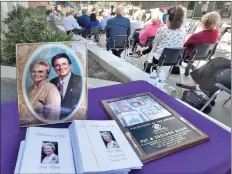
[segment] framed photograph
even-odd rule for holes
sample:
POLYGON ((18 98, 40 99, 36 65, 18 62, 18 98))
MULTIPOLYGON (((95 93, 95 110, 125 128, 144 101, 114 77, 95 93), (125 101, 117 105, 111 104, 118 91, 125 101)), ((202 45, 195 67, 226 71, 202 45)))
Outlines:
POLYGON ((102 105, 110 119, 115 120, 127 138, 129 142, 143 163, 150 161, 193 146, 207 141, 209 140, 209 137, 204 133, 193 125, 171 108, 156 97, 150 93, 142 93, 134 95, 111 99, 101 101, 102 105), (126 109, 119 109, 124 108, 126 109))
POLYGON ((85 42, 61 42, 57 43, 46 43, 24 44, 16 44, 17 68, 17 78, 18 100, 18 105, 20 120, 20 126, 37 125, 61 123, 68 122, 77 119, 86 119, 87 105, 87 74, 86 68, 87 46, 85 42))

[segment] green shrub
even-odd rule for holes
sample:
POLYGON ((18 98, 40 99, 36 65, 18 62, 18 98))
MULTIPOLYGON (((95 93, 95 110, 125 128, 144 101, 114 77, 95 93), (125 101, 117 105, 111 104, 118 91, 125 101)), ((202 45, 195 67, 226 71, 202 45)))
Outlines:
POLYGON ((65 33, 59 32, 53 24, 47 21, 46 15, 42 14, 40 10, 35 8, 26 8, 20 5, 13 7, 13 10, 8 13, 6 18, 2 21, 8 26, 8 30, 3 32, 4 38, 1 42, 1 64, 5 65, 16 66, 16 43, 28 43, 49 42, 70 41, 74 40, 73 39, 72 35, 66 35, 65 33))

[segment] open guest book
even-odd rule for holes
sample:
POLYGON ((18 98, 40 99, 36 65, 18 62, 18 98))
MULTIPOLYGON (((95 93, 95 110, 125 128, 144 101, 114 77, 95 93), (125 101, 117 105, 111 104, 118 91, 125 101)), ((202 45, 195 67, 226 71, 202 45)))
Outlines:
POLYGON ((156 159, 198 144, 208 141, 209 137, 204 133, 189 122, 166 104, 150 93, 142 93, 134 95, 111 99, 105 100, 102 101, 103 106, 109 117, 117 122, 122 131, 125 135, 131 145, 143 163, 156 159))
POLYGON ((97 121, 75 120, 70 125, 68 129, 64 128, 53 128, 31 127, 27 128, 27 131, 25 141, 22 141, 19 150, 17 162, 14 173, 20 173, 24 174, 39 173, 44 174, 59 173, 80 174, 84 173, 93 174, 101 173, 108 174, 126 174, 132 169, 141 169, 142 165, 143 165, 123 134, 115 121, 110 120, 106 121, 97 121))

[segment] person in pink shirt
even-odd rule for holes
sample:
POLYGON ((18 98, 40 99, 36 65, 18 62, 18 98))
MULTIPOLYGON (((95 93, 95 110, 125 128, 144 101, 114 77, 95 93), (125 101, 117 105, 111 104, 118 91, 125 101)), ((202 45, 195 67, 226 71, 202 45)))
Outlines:
POLYGON ((132 51, 135 51, 135 47, 137 43, 140 43, 142 45, 146 45, 147 42, 149 37, 154 36, 156 35, 157 31, 159 28, 164 26, 163 22, 162 21, 162 13, 158 8, 154 10, 151 16, 151 18, 152 24, 151 24, 144 29, 141 33, 134 36, 134 42, 133 46, 132 51))
POLYGON ((145 45, 149 37, 154 36, 156 35, 157 31, 160 27, 164 26, 164 24, 162 22, 162 14, 158 9, 157 12, 154 13, 152 17, 152 24, 148 26, 145 30, 143 30, 139 36, 139 41, 141 45, 145 45))

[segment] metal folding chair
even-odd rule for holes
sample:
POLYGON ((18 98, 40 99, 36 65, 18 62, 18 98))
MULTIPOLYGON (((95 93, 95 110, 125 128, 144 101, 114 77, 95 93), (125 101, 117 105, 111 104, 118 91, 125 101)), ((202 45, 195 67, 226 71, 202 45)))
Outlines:
MULTIPOLYGON (((152 63, 152 65, 150 69, 150 72, 152 72, 152 69, 155 68, 156 68, 156 71, 163 66, 171 66, 171 67, 168 74, 167 78, 168 80, 174 66, 178 67, 180 70, 180 72, 181 72, 181 65, 180 65, 182 60, 183 60, 185 54, 186 48, 164 48, 164 49, 161 56, 159 60, 159 63, 157 64, 152 63)), ((182 74, 180 73, 180 78, 181 83, 183 83, 183 78, 182 74)), ((147 62, 147 63, 144 70, 146 70, 149 62, 147 62)))
POLYGON ((93 36, 95 37, 95 39, 99 36, 100 32, 100 30, 99 26, 95 26, 90 28, 90 33, 89 38, 93 36))
MULTIPOLYGON (((148 47, 152 47, 154 39, 155 39, 155 36, 152 36, 148 38, 146 44, 145 45, 137 44, 138 45, 141 47, 145 47, 144 48, 148 47)), ((142 56, 138 57, 141 59, 141 64, 143 65, 144 64, 143 57, 142 56)), ((147 56, 149 55, 148 53, 147 56)))
POLYGON ((113 39, 113 44, 110 48, 111 50, 116 49, 122 49, 126 50, 124 52, 124 57, 123 55, 124 61, 126 56, 128 45, 128 36, 126 35, 116 35, 113 39))
MULTIPOLYGON (((231 73, 231 69, 228 69, 224 71, 219 74, 218 74, 216 79, 217 83, 214 86, 218 88, 218 89, 209 99, 201 109, 202 112, 217 96, 221 91, 224 91, 230 95, 231 95, 231 73)), ((223 107, 231 98, 231 96, 223 103, 223 107)))
MULTIPOLYGON (((195 46, 195 47, 191 52, 188 57, 184 59, 184 62, 188 64, 187 66, 192 67, 192 63, 195 61, 198 61, 198 63, 196 67, 195 67, 196 69, 199 65, 201 61, 209 61, 214 54, 218 43, 213 43, 215 44, 202 44, 195 46)), ((185 75, 187 76, 190 74, 186 72, 185 75)))

